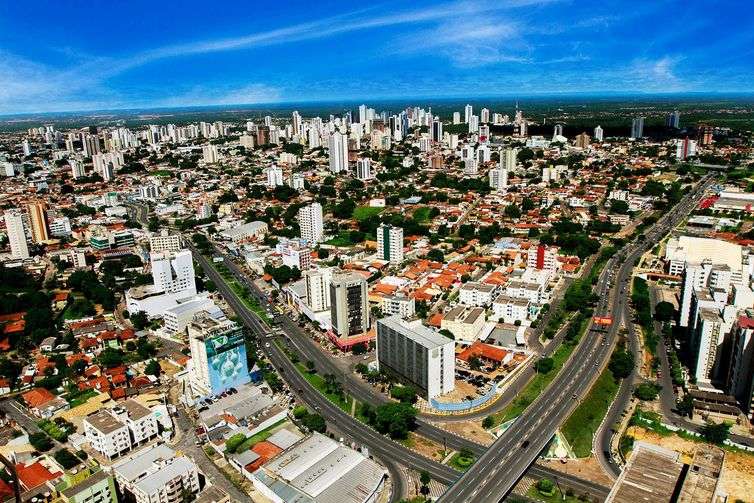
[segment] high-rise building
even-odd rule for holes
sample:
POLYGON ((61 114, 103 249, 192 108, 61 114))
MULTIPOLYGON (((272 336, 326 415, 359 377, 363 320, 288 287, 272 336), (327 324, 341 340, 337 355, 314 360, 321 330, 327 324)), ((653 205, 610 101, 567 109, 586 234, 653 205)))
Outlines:
POLYGON ((166 252, 171 252, 175 253, 179 252, 182 248, 181 235, 179 234, 170 235, 167 230, 163 230, 160 234, 157 234, 150 237, 150 251, 155 254, 166 252))
POLYGON ((213 318, 206 313, 199 313, 188 326, 188 335, 191 354, 191 360, 189 370, 189 382, 195 397, 203 397, 220 394, 232 387, 236 387, 248 383, 250 378, 247 362, 245 340, 242 327, 229 320, 220 320, 213 318))
POLYGON ((35 243, 43 243, 49 239, 49 230, 45 204, 41 202, 33 202, 27 205, 32 238, 35 243))
POLYGON ((332 173, 339 173, 348 169, 348 137, 339 131, 335 131, 330 135, 329 144, 329 166, 332 173))
POLYGON ((475 115, 471 115, 471 116, 468 121, 468 132, 471 133, 475 133, 479 131, 479 117, 475 115))
POLYGON ((443 124, 438 118, 437 120, 433 120, 432 124, 431 133, 431 137, 432 141, 437 143, 442 142, 443 136, 443 124))
POLYGON ((370 180, 374 178, 374 175, 372 171, 371 158, 367 157, 359 158, 356 162, 356 177, 360 180, 370 180))
POLYGON ((189 250, 183 250, 176 253, 167 252, 151 253, 151 262, 153 282, 155 290, 159 292, 185 294, 186 296, 193 295, 197 293, 192 255, 189 250))
POLYGON ((754 318, 740 315, 732 332, 731 353, 731 362, 727 378, 727 391, 736 398, 742 410, 753 423, 754 421, 754 318))
POLYGON ((22 143, 22 147, 23 155, 26 156, 30 156, 33 152, 31 145, 28 139, 24 139, 22 143))
POLYGON ((644 117, 637 117, 632 120, 631 137, 633 139, 641 139, 644 135, 643 131, 644 125, 644 117))
POLYGON ((590 144, 591 139, 587 133, 583 132, 575 137, 575 147, 583 149, 587 148, 590 144))
POLYGON ((490 122, 490 113, 489 109, 485 108, 482 108, 480 112, 480 122, 484 124, 486 124, 490 122))
POLYGON ((322 208, 319 203, 315 202, 307 206, 301 207, 298 212, 298 219, 300 228, 301 236, 307 243, 312 244, 318 243, 322 241, 324 233, 323 228, 323 219, 322 208))
POLYGON ((676 110, 666 116, 666 127, 678 129, 680 124, 680 111, 676 110))
POLYGON ((7 210, 4 214, 4 219, 12 257, 16 259, 25 259, 30 258, 23 216, 18 210, 7 210))
POLYGON ((508 186, 508 170, 504 168, 494 168, 489 170, 489 187, 499 192, 505 191, 508 186))
POLYGON ((679 160, 684 160, 689 157, 693 157, 697 155, 697 142, 687 137, 683 139, 679 139, 675 140, 676 150, 676 158, 679 160))
POLYGON ((101 153, 99 138, 97 135, 85 134, 82 140, 84 155, 87 157, 91 157, 97 154, 101 153))
POLYGON ((713 136, 714 128, 708 125, 700 124, 698 127, 698 135, 697 140, 699 144, 704 146, 711 144, 713 140, 713 136))
POLYGON ((382 223, 377 229, 377 239, 378 249, 377 254, 380 259, 388 261, 392 264, 399 264, 404 260, 403 243, 403 228, 397 227, 382 223))
POLYGON ((346 271, 333 272, 330 284, 330 302, 331 320, 333 332, 339 337, 348 337, 365 333, 369 330, 369 311, 367 285, 366 279, 358 273, 346 271))
POLYGON ((454 112, 453 115, 452 123, 455 125, 459 124, 461 123, 460 112, 454 112))
POLYGON ((202 147, 203 161, 208 164, 217 163, 219 159, 218 146, 213 144, 209 144, 202 147))
POLYGON ((301 131, 302 127, 302 121, 301 116, 298 111, 293 111, 292 116, 292 124, 293 134, 295 135, 299 135, 301 131))
POLYGON ((500 167, 509 171, 514 170, 516 167, 518 151, 516 148, 508 148, 500 152, 500 167))
POLYGON ((284 185, 283 176, 283 172, 281 168, 275 165, 267 167, 264 171, 267 178, 267 186, 272 188, 284 185))
POLYGON ((594 136, 595 140, 601 142, 603 141, 604 133, 603 128, 599 125, 595 127, 594 132, 594 136))
POLYGON ((465 123, 469 123, 473 114, 473 107, 469 104, 467 104, 464 108, 464 121, 465 123))
POLYGON ((332 269, 311 269, 303 271, 303 277, 305 281, 307 300, 307 304, 313 312, 321 312, 330 309, 330 282, 332 273, 332 269))
POLYGON ((557 136, 563 136, 563 124, 555 124, 554 129, 553 137, 554 141, 557 136))
POLYGON ((455 342, 451 339, 435 332, 418 322, 408 322, 396 315, 377 320, 377 334, 376 351, 379 370, 392 374, 417 387, 428 400, 454 390, 455 372, 455 342))

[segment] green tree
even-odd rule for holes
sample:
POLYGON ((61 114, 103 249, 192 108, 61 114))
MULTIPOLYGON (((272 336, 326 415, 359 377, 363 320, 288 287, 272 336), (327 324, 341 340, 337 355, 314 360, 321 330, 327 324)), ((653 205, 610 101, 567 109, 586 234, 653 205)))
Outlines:
POLYGON ((493 416, 486 416, 482 422, 482 427, 486 429, 492 428, 495 424, 495 420, 493 416))
POLYGON ((675 309, 672 303, 665 301, 660 301, 655 307, 655 317, 658 321, 665 322, 670 321, 673 317, 675 313, 675 309))
POLYGON ((161 373, 161 369, 160 365, 158 361, 153 359, 146 364, 145 369, 145 373, 148 375, 152 375, 156 377, 159 377, 161 373))
POLYGON ((395 399, 403 403, 408 403, 412 404, 416 403, 418 396, 416 388, 412 386, 394 386, 391 391, 391 396, 395 399))
POLYGON ((554 366, 554 360, 549 357, 544 357, 539 359, 536 363, 535 367, 538 372, 542 374, 546 374, 553 370, 554 366))
POLYGON ((131 314, 130 318, 129 318, 135 330, 140 331, 147 327, 149 323, 149 319, 147 313, 144 311, 138 311, 138 312, 131 314))
POLYGON ((656 399, 662 387, 654 383, 649 382, 645 382, 640 384, 635 388, 634 392, 634 396, 639 399, 643 401, 651 401, 656 399))
POLYGON ((422 470, 420 474, 420 480, 421 486, 420 493, 425 496, 429 495, 430 490, 429 488, 429 484, 431 480, 430 474, 426 470, 422 470))
POLYGON ((633 370, 635 364, 633 355, 624 349, 617 349, 611 356, 608 366, 609 370, 612 372, 614 379, 622 379, 628 377, 633 370))
POLYGON ((727 422, 718 423, 708 422, 701 428, 700 433, 705 440, 711 443, 718 444, 723 444, 729 437, 731 424, 727 422))
POLYGON ((308 414, 301 420, 305 427, 312 431, 316 431, 323 434, 326 430, 326 423, 323 417, 318 414, 308 414))

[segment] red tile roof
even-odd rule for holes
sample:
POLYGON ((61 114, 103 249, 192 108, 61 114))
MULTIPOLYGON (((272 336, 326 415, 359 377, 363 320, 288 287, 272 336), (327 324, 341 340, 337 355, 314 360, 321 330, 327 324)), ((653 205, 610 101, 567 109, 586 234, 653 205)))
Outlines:
POLYGON ((22 396, 24 400, 29 407, 35 408, 40 406, 46 403, 55 398, 55 397, 51 392, 44 388, 35 388, 23 394, 22 396))

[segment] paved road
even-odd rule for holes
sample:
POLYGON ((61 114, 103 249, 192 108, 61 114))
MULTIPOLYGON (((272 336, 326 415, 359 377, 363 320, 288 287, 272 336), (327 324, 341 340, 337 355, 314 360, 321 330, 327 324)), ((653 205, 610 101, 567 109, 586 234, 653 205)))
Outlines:
MULTIPOLYGON (((590 389, 591 385, 607 363, 617 338, 619 323, 614 323, 607 332, 600 333, 591 326, 574 351, 570 359, 549 386, 475 464, 438 500, 447 503, 483 503, 502 500, 526 471, 560 426, 590 389)), ((697 189, 683 198, 673 210, 665 215, 645 233, 646 239, 629 244, 608 261, 598 280, 595 292, 600 300, 595 311, 598 315, 611 315, 614 321, 620 320, 626 308, 626 292, 630 276, 636 259, 687 214, 696 205, 696 200, 711 183, 711 177, 706 177, 697 189)))
MULTIPOLYGON (((331 357, 287 316, 280 316, 281 325, 286 335, 286 340, 296 351, 303 361, 312 360, 320 374, 330 373, 342 377, 343 389, 361 402, 375 404, 385 403, 389 400, 355 375, 346 373, 334 363, 331 357)), ((437 427, 419 417, 415 430, 418 434, 454 450, 468 449, 478 457, 485 453, 486 447, 437 427)), ((529 471, 530 475, 537 478, 552 478, 557 476, 562 485, 573 489, 580 494, 587 493, 604 497, 607 493, 607 488, 573 476, 565 475, 548 467, 534 465, 529 471)), ((246 285, 263 306, 268 307, 268 298, 229 256, 225 255, 225 264, 239 282, 246 285)), ((398 460, 407 467, 416 468, 412 463, 404 458, 390 458, 398 460)), ((214 278, 221 282, 219 275, 213 270, 214 278)), ((282 375, 284 380, 288 380, 288 375, 282 375)), ((219 249, 214 253, 223 255, 219 249)), ((461 474, 455 471, 456 477, 461 474)))

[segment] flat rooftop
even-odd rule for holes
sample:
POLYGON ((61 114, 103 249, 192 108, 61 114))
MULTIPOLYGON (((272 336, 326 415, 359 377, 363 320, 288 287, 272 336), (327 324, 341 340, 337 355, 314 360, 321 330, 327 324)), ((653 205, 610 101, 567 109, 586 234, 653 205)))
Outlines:
POLYGON ((661 447, 641 442, 636 442, 633 452, 621 475, 616 482, 607 498, 606 503, 671 503, 674 499, 677 484, 683 470, 684 465, 680 462, 678 453, 661 447))

